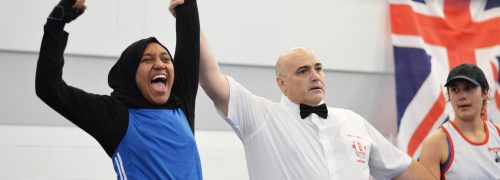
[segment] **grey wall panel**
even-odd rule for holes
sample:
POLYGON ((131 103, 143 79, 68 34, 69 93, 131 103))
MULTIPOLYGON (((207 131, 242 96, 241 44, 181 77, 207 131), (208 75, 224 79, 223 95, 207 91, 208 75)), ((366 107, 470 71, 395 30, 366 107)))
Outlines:
MULTIPOLYGON (((37 97, 34 89, 36 65, 38 54, 32 53, 12 52, 0 51, 0 81, 1 87, 0 100, 0 124, 7 124, 34 125, 70 125, 70 123, 46 105, 37 97)), ((115 61, 110 58, 94 57, 72 56, 67 56, 63 73, 63 77, 68 85, 72 85, 89 92, 100 94, 108 94, 112 91, 107 85, 107 73, 115 61)))
MULTIPOLYGON (((326 102, 330 106, 345 108, 353 110, 363 116, 385 135, 395 133, 395 121, 396 115, 394 78, 392 73, 370 73, 326 70, 327 92, 326 102)), ((35 96, 34 83, 37 54, 21 52, 0 51, 0 81, 1 87, 0 100, 0 124, 29 125, 52 125, 69 126, 72 124, 47 106, 35 96)), ((112 91, 107 84, 107 73, 116 60, 116 57, 96 57, 67 55, 63 77, 69 85, 73 85, 88 92, 99 94, 108 94, 112 91)), ((222 64, 221 68, 223 72, 231 76, 257 95, 265 97, 275 101, 279 101, 281 93, 275 82, 274 68, 264 66, 249 66, 222 64)), ((212 103, 200 87, 197 103, 196 118, 196 128, 204 130, 230 130, 230 128, 217 113, 212 103)))

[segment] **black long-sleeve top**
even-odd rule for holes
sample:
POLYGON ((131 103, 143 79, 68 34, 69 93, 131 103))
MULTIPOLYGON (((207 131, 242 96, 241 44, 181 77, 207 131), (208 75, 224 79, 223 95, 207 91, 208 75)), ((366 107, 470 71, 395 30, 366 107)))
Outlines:
MULTIPOLYGON (((39 56, 36 73, 36 93, 46 104, 92 136, 97 140, 111 158, 113 153, 126 133, 129 119, 128 114, 128 108, 154 108, 171 109, 181 107, 188 121, 190 128, 194 133, 194 120, 195 102, 198 85, 200 48, 199 43, 199 21, 196 1, 187 1, 176 9, 177 18, 176 23, 177 40, 174 60, 175 78, 171 95, 168 102, 162 106, 157 106, 149 104, 140 104, 129 103, 128 99, 140 98, 144 102, 142 95, 133 94, 129 96, 100 95, 89 93, 75 87, 66 84, 62 78, 64 61, 63 56, 69 34, 63 30, 65 24, 61 22, 48 20, 44 27, 44 33, 39 56)), ((127 48, 117 62, 129 60, 131 55, 141 57, 146 44, 157 40, 150 38, 135 42, 141 44, 140 49, 127 48)), ((131 87, 136 88, 135 79, 116 79, 110 71, 109 81, 117 81, 124 84, 133 83, 131 87)), ((135 75, 140 57, 134 67, 127 67, 136 71, 126 72, 135 75)), ((123 91, 131 91, 136 89, 119 89, 123 91)))

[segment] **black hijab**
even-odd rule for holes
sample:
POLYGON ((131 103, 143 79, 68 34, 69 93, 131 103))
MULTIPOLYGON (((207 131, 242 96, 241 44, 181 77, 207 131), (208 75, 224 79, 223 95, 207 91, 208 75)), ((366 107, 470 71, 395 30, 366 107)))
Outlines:
POLYGON ((170 53, 166 47, 160 43, 157 39, 153 37, 142 39, 132 44, 125 49, 118 60, 111 69, 108 75, 108 84, 113 90, 110 96, 119 99, 127 108, 133 108, 137 109, 142 108, 152 108, 156 109, 161 108, 174 108, 178 107, 178 98, 173 94, 171 94, 166 104, 161 105, 157 105, 153 104, 146 100, 142 94, 137 86, 135 79, 136 73, 141 59, 144 51, 146 47, 149 43, 157 43, 167 50, 168 53, 172 59, 172 57, 170 53))

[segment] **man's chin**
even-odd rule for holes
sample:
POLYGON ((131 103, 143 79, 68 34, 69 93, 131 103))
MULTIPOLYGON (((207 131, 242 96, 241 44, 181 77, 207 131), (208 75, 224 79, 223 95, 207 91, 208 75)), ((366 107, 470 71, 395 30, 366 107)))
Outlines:
POLYGON ((310 98, 308 99, 312 100, 316 100, 320 101, 323 100, 324 96, 324 94, 321 90, 321 92, 314 92, 310 94, 310 98))
POLYGON ((308 102, 312 105, 317 105, 324 99, 322 98, 311 98, 313 99, 309 99, 308 102))

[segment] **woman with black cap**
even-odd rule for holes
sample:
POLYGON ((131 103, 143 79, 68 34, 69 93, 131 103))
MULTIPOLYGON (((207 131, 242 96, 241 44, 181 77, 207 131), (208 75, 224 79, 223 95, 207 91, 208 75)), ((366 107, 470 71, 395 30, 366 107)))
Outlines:
POLYGON ((485 121, 481 118, 484 115, 489 94, 489 86, 483 71, 475 65, 471 64, 462 64, 450 70, 445 86, 448 91, 448 96, 456 118, 443 124, 440 129, 425 140, 422 147, 420 162, 429 169, 432 174, 437 178, 446 179, 500 179, 500 128, 489 121, 485 121))
POLYGON ((64 62, 63 56, 68 36, 64 29, 65 24, 71 22, 84 12, 85 8, 84 0, 61 0, 48 17, 44 29, 44 33, 37 66, 36 79, 36 94, 49 106, 95 138, 112 159, 118 179, 202 179, 201 166, 199 155, 194 136, 194 107, 198 84, 199 58, 199 21, 196 0, 190 0, 175 9, 177 17, 176 24, 177 39, 175 61, 167 49, 153 37, 140 40, 129 46, 121 55, 119 59, 109 72, 108 82, 113 91, 110 96, 92 94, 66 84, 62 78, 62 70, 64 62))

